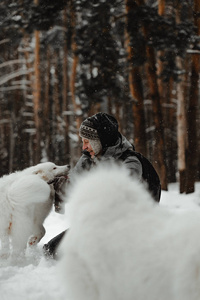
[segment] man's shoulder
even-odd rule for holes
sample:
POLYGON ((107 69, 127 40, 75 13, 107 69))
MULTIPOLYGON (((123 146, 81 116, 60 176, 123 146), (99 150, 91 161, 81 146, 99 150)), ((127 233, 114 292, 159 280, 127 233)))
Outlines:
POLYGON ((137 156, 135 151, 134 148, 129 148, 124 151, 122 153, 119 157, 119 159, 123 161, 127 159, 128 157, 133 156, 137 156))

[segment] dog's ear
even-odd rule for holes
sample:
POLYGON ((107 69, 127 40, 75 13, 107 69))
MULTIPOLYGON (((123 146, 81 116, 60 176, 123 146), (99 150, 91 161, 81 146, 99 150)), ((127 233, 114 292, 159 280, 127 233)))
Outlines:
POLYGON ((36 174, 42 174, 43 172, 41 169, 40 170, 36 170, 32 173, 34 174, 38 175, 36 174))
POLYGON ((40 176, 43 180, 48 181, 49 179, 45 174, 43 170, 39 169, 41 170, 34 171, 33 173, 40 176))

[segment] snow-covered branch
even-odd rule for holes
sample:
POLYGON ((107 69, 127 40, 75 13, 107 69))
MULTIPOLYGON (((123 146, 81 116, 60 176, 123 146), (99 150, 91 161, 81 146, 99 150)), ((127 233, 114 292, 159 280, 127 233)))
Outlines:
POLYGON ((187 53, 192 54, 200 54, 200 50, 195 50, 189 49, 188 48, 187 53))
POLYGON ((10 39, 4 39, 0 41, 0 45, 1 45, 10 41, 10 39))
POLYGON ((6 76, 2 76, 0 79, 0 85, 2 85, 9 81, 10 80, 19 76, 26 75, 34 71, 33 70, 32 68, 28 70, 21 69, 6 76))
POLYGON ((28 61, 24 59, 17 59, 15 60, 6 61, 6 62, 0 64, 0 68, 1 68, 11 65, 15 64, 22 63, 30 62, 31 60, 28 61))
POLYGON ((30 87, 19 85, 14 85, 16 86, 2 87, 0 88, 0 92, 5 92, 13 90, 28 90, 29 88, 30 87))

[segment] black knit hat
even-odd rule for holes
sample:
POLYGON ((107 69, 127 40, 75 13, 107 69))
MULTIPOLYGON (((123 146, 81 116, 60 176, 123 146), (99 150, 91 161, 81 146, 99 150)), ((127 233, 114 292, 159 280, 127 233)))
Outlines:
POLYGON ((83 136, 88 139, 100 139, 102 146, 103 149, 116 144, 117 141, 120 134, 118 131, 118 123, 116 119, 112 116, 107 114, 108 113, 98 113, 83 121, 80 128, 80 134, 83 138, 83 136))
POLYGON ((79 131, 79 135, 84 138, 90 140, 99 140, 99 137, 97 131, 94 126, 92 122, 91 123, 90 118, 87 118, 87 119, 83 121, 80 127, 79 131))

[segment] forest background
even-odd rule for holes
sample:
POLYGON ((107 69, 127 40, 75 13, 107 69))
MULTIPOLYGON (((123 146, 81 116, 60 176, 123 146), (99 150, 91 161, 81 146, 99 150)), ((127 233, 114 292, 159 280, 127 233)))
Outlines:
POLYGON ((198 154, 200 150, 199 72, 200 44, 200 0, 194 0, 74 0, 13 0, 1 0, 0 9, 0 164, 0 176, 45 161, 52 161, 60 165, 69 163, 73 166, 81 155, 81 142, 78 135, 78 129, 83 119, 100 111, 106 112, 115 116, 119 122, 120 130, 135 146, 136 150, 146 156, 152 162, 160 177, 163 191, 168 189, 168 183, 179 181, 180 192, 194 193, 195 184, 200 178, 200 159, 198 154))

